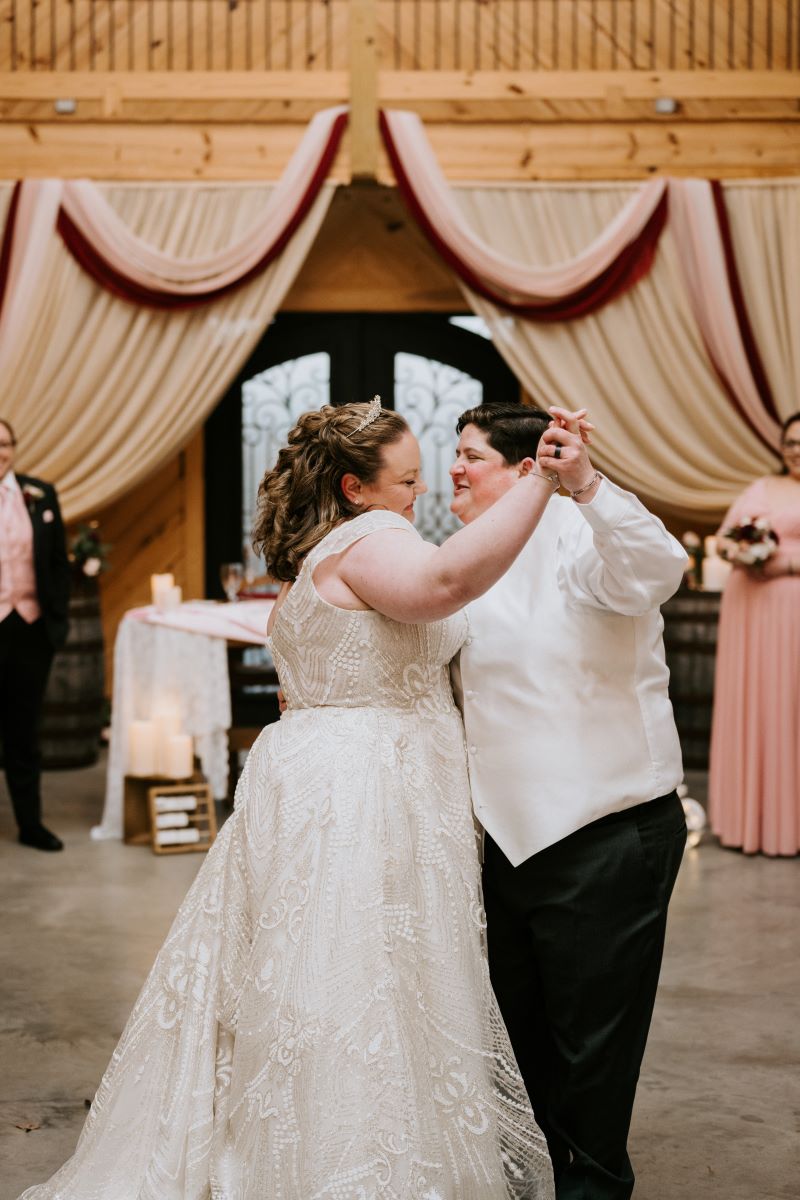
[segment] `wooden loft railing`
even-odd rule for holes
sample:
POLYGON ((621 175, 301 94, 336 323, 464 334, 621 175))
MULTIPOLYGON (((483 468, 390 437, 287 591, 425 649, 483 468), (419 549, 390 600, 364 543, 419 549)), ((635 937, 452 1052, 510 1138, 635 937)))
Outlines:
MULTIPOLYGON (((382 69, 393 71, 578 71, 790 70, 800 67, 800 0, 370 0, 376 31, 375 49, 382 69)), ((0 7, 0 71, 340 71, 348 69, 350 50, 347 31, 350 12, 363 6, 350 0, 2 0, 0 7)))
POLYGON ((128 143, 160 136, 166 148, 167 127, 182 123, 205 131, 232 128, 273 127, 273 145, 289 145, 292 129, 324 106, 347 102, 351 108, 349 172, 358 177, 373 177, 381 170, 375 113, 379 105, 416 109, 432 126, 453 130, 454 171, 461 172, 470 153, 470 127, 483 130, 482 154, 491 143, 491 128, 519 147, 520 174, 527 174, 523 132, 533 121, 546 140, 549 129, 572 130, 572 148, 582 145, 582 127, 611 123, 626 124, 646 131, 683 129, 696 143, 715 124, 745 124, 754 161, 759 156, 757 125, 771 126, 777 167, 791 160, 788 143, 793 141, 800 170, 800 0, 0 0, 0 121, 8 130, 43 129, 63 139, 79 137, 75 127, 107 127, 107 142, 124 130, 128 143), (145 123, 159 127, 158 133, 134 132, 145 123))

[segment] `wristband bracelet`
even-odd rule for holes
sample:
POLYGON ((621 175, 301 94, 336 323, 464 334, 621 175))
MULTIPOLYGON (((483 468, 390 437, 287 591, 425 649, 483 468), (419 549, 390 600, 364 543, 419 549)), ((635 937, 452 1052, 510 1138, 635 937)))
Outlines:
POLYGON ((554 491, 558 489, 560 485, 560 482, 557 475, 546 475, 533 469, 531 473, 535 477, 540 478, 552 484, 554 491))
POLYGON ((575 499, 591 489, 597 482, 603 478, 603 477, 599 471, 595 471, 595 474, 589 482, 581 488, 570 493, 570 498, 575 499))

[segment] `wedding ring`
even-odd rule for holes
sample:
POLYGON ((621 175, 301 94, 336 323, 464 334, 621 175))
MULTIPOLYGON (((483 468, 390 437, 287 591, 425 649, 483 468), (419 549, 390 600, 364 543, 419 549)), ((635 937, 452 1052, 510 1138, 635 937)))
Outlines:
POLYGON ((561 446, 557 444, 553 452, 553 457, 557 459, 561 458, 561 446))

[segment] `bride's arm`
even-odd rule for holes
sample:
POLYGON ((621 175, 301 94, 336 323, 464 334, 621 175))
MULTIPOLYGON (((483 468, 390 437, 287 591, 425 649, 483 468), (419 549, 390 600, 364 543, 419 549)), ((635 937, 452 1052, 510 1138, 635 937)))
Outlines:
POLYGON ((354 544, 340 559, 338 574, 353 592, 370 607, 395 620, 408 623, 432 621, 451 615, 489 589, 507 570, 534 531, 554 490, 551 482, 542 475, 531 473, 523 475, 490 509, 436 547, 414 536, 387 530, 376 532, 354 544))

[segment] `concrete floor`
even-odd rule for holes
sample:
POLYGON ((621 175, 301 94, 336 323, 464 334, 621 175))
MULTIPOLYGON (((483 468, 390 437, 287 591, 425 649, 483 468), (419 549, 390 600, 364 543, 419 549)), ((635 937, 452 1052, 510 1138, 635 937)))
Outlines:
MULTIPOLYGON (((795 1200, 800 1194, 800 1060, 800 922, 800 861, 745 858, 706 839, 687 855, 676 890, 660 996, 642 1076, 630 1147, 638 1179, 635 1200, 795 1200)), ((89 841, 88 832, 102 808, 103 768, 46 776, 46 820, 67 842, 64 854, 49 855, 17 846, 6 796, 0 804, 0 902, 4 935, 0 944, 0 1200, 14 1200, 27 1185, 45 1180, 72 1151, 88 1105, 144 977, 201 859, 196 854, 158 858, 145 849, 89 841)), ((703 799, 704 777, 690 779, 692 794, 703 799)))

